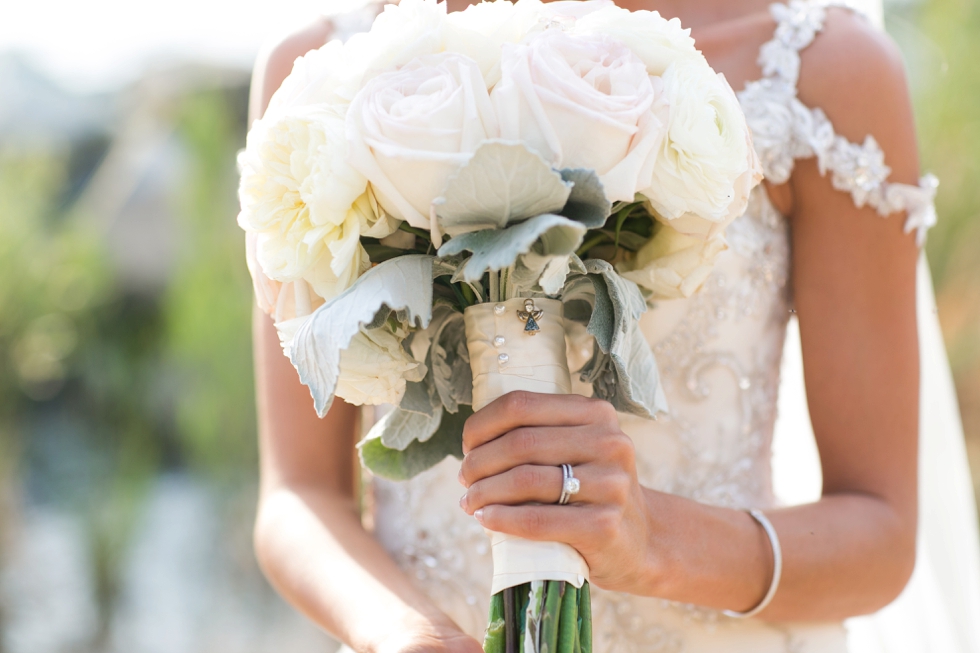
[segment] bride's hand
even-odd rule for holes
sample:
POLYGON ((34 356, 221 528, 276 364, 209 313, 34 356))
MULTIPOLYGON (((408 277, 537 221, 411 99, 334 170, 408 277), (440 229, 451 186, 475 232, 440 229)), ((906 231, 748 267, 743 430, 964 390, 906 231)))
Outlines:
POLYGON ((467 488, 460 505, 488 529, 529 539, 564 542, 577 549, 589 564, 592 583, 604 588, 641 594, 652 568, 649 558, 650 529, 647 496, 637 479, 633 441, 620 429, 616 413, 609 402, 575 395, 549 395, 512 391, 470 416, 463 431, 464 458, 459 480, 467 488), (582 487, 566 506, 555 505, 562 491, 562 463, 570 463, 582 487))

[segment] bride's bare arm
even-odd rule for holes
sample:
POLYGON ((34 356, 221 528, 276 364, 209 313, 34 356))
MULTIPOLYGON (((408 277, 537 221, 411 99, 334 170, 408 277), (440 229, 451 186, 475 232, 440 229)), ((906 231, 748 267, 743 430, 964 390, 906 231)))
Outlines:
MULTIPOLYGON (((915 558, 918 407, 918 349, 915 308, 915 236, 903 233, 903 215, 881 218, 870 208, 857 209, 850 195, 835 189, 812 161, 799 161, 792 182, 793 291, 801 329, 808 399, 823 468, 823 497, 814 504, 766 512, 781 538, 784 563, 782 582, 763 618, 774 620, 832 620, 874 611, 894 599, 910 577, 915 558)), ((602 402, 575 397, 508 395, 470 418, 464 436, 464 484, 469 487, 463 505, 489 528, 537 539, 555 539, 575 545, 588 561, 597 586, 743 612, 758 604, 768 587, 772 566, 769 543, 761 528, 743 512, 712 507, 641 487, 637 481, 631 441, 619 429, 615 416, 602 402), (555 502, 561 476, 554 464, 574 463, 583 483, 578 506, 519 506, 524 501, 555 502)), ((912 117, 900 59, 890 43, 852 16, 833 11, 825 34, 804 54, 800 93, 807 105, 823 107, 840 134, 860 143, 869 132, 879 141, 893 170, 889 181, 916 184, 918 165, 912 117)))
MULTIPOLYGON (((299 383, 296 372, 283 355, 272 320, 256 309, 253 324, 259 422, 261 478, 259 506, 254 533, 256 555, 268 579, 291 604, 360 653, 480 653, 480 644, 465 635, 418 590, 409 581, 375 539, 362 526, 355 499, 354 450, 358 410, 338 399, 324 420, 317 419, 308 389, 299 383)), ((288 73, 295 58, 325 42, 329 27, 320 23, 290 37, 258 63, 253 81, 252 116, 262 115, 270 97, 288 73)))

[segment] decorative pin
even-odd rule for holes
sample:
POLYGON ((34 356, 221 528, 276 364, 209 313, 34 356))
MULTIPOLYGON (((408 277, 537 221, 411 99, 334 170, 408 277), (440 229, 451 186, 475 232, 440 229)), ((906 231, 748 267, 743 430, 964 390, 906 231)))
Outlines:
POLYGON ((543 315, 543 310, 535 309, 534 300, 529 298, 524 300, 524 310, 518 310, 517 315, 521 321, 526 322, 524 330, 526 334, 533 336, 541 329, 537 321, 541 319, 543 315))

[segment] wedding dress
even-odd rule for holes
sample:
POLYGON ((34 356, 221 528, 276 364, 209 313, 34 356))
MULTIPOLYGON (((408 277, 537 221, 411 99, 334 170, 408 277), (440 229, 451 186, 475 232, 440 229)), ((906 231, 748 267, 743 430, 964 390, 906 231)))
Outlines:
MULTIPOLYGON (((622 414, 621 426, 635 441, 640 482, 648 487, 726 508, 767 508, 781 505, 773 489, 772 448, 785 338, 793 307, 788 285, 791 258, 787 223, 759 186, 745 214, 731 224, 726 235, 729 245, 701 291, 690 298, 657 302, 643 317, 642 330, 655 351, 671 411, 657 422, 622 414)), ((949 377, 931 306, 931 288, 925 284, 919 294, 923 307, 923 505, 918 567, 904 596, 879 614, 845 623, 783 623, 730 619, 715 611, 658 599, 594 590, 594 650, 600 653, 784 653, 903 653, 907 651, 980 652, 980 578, 975 515, 949 377)), ((906 229, 920 239, 936 218, 932 203, 936 180, 926 176, 919 186, 888 183, 889 170, 873 137, 858 145, 838 136, 822 111, 802 105, 796 93, 801 51, 818 36, 826 16, 827 3, 795 0, 770 7, 777 26, 773 39, 763 46, 758 60, 765 75, 739 93, 768 180, 777 184, 788 180, 796 159, 813 157, 838 191, 850 193, 858 206, 870 205, 882 215, 906 211, 906 229)), ((459 508, 458 460, 449 459, 409 482, 396 483, 374 479, 369 505, 375 535, 408 575, 466 631, 481 640, 487 616, 492 559, 484 530, 459 508)), ((341 37, 367 28, 374 13, 368 9, 334 20, 341 37)), ((806 449, 806 415, 790 420, 800 428, 787 436, 788 448, 806 449)), ((592 349, 572 338, 570 362, 583 362, 592 349)), ((789 348, 789 361, 800 358, 798 348, 789 348)))

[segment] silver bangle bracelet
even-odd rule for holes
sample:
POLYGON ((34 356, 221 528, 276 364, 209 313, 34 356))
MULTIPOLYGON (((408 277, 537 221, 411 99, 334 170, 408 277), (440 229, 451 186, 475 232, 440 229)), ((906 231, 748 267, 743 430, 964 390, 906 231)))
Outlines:
POLYGON ((772 579, 768 590, 762 600, 753 608, 745 612, 738 612, 731 610, 724 610, 722 614, 734 618, 750 618, 760 613, 770 604, 776 593, 780 581, 782 569, 782 555, 781 548, 777 533, 768 519, 760 510, 754 509, 747 512, 752 518, 760 524, 765 531, 769 539, 773 555, 773 570, 772 579))

